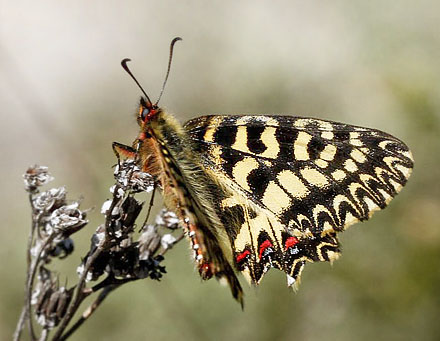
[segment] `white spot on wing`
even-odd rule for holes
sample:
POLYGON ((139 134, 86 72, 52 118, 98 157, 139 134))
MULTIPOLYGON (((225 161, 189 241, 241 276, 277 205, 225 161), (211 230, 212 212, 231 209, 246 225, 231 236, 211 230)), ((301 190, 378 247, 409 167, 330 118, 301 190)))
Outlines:
POLYGON ((277 158, 280 150, 278 141, 276 139, 276 134, 275 136, 276 128, 274 127, 266 127, 262 133, 261 136, 261 140, 263 143, 267 148, 263 153, 259 154, 262 157, 273 158, 277 158))
POLYGON ((293 285, 295 282, 296 281, 295 278, 289 275, 287 275, 287 284, 289 287, 293 285))
POLYGON ((325 146, 325 148, 321 151, 320 156, 320 158, 328 161, 332 161, 333 160, 337 150, 336 146, 331 144, 329 144, 325 146))
POLYGON ((216 129, 212 128, 208 128, 205 133, 204 136, 204 140, 208 142, 213 142, 214 140, 214 134, 216 131, 216 129))
POLYGON ((238 162, 234 167, 232 171, 232 174, 235 181, 236 182, 244 189, 248 191, 250 191, 251 190, 247 181, 247 177, 250 172, 255 169, 259 167, 259 165, 257 161, 253 158, 248 157, 238 162))
POLYGON ((353 149, 350 154, 350 155, 356 162, 361 163, 365 162, 366 161, 366 157, 362 152, 357 149, 353 149))
POLYGON ((309 184, 314 185, 319 187, 323 187, 327 185, 328 183, 326 176, 317 170, 309 167, 307 167, 300 170, 300 173, 309 184))
POLYGON ((324 130, 332 131, 333 130, 333 126, 330 122, 318 120, 315 121, 319 124, 318 125, 319 129, 324 130))
POLYGON ((288 170, 284 170, 278 174, 277 178, 282 187, 288 191, 291 195, 298 198, 302 198, 308 195, 310 192, 300 178, 292 172, 288 170))
POLYGON ((328 162, 324 160, 320 159, 316 159, 318 160, 315 160, 315 164, 319 167, 322 168, 326 168, 328 166, 328 162))
POLYGON ((311 135, 305 132, 301 131, 300 131, 295 141, 294 146, 294 155, 296 160, 307 160, 309 159, 309 155, 307 150, 308 144, 310 141, 312 137, 311 135))
POLYGON ((352 159, 347 159, 344 164, 344 168, 348 171, 351 172, 355 172, 359 169, 358 168, 355 163, 352 159))
POLYGON ((277 214, 280 213, 290 205, 291 200, 284 190, 273 181, 271 181, 266 188, 262 201, 265 206, 273 212, 277 214))
POLYGON ((396 164, 395 168, 402 173, 403 176, 407 179, 408 179, 412 171, 412 169, 406 167, 400 164, 396 164))
POLYGON ((377 145, 381 148, 386 150, 386 148, 388 144, 392 144, 394 142, 387 140, 383 141, 382 141, 377 145))
POLYGON ((346 173, 342 170, 338 169, 331 173, 332 177, 336 180, 338 181, 342 180, 346 177, 346 173))
POLYGON ((248 138, 247 135, 247 130, 246 126, 242 125, 241 125, 237 127, 237 131, 235 141, 231 148, 247 153, 249 153, 250 152, 247 145, 248 138))
POLYGON ((331 140, 335 137, 334 136, 333 132, 329 131, 325 131, 321 133, 321 137, 327 139, 331 140))

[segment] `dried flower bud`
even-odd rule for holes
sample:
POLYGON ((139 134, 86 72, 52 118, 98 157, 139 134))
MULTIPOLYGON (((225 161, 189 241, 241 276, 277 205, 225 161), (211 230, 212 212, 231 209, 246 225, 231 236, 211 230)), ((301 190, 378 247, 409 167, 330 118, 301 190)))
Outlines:
POLYGON ((177 239, 173 236, 170 234, 166 234, 162 236, 161 240, 161 244, 162 248, 166 249, 171 248, 172 248, 175 243, 177 239))
POLYGON ((160 262, 163 261, 164 257, 160 255, 153 258, 149 257, 148 259, 139 261, 139 267, 137 268, 135 273, 138 278, 146 278, 148 277, 159 281, 163 273, 166 273, 165 267, 160 265, 160 262))
POLYGON ((124 188, 129 187, 132 192, 149 192, 153 190, 154 186, 154 181, 153 177, 149 174, 141 171, 138 165, 132 160, 125 160, 120 165, 116 166, 114 174, 118 184, 124 188))
POLYGON ((110 257, 106 271, 116 277, 125 278, 131 278, 135 277, 134 271, 138 263, 138 249, 134 244, 126 248, 122 248, 110 253, 110 257))
POLYGON ((119 242, 124 239, 126 239, 130 234, 134 232, 134 225, 137 218, 139 214, 142 209, 142 203, 138 201, 132 196, 127 196, 120 205, 114 207, 112 211, 111 219, 109 227, 107 232, 111 239, 115 239, 119 242))
POLYGON ((111 206, 112 200, 106 200, 103 204, 101 208, 101 214, 106 214, 108 210, 109 210, 111 206))
POLYGON ((73 288, 68 290, 64 287, 58 288, 56 284, 54 283, 50 286, 46 286, 44 291, 42 293, 41 298, 36 306, 36 310, 37 320, 40 325, 49 329, 56 327, 64 316, 67 310, 67 308, 72 298, 73 288))
POLYGON ((149 174, 144 172, 139 171, 137 172, 133 172, 133 174, 131 178, 130 184, 132 191, 137 192, 150 192, 153 190, 154 186, 154 181, 153 177, 149 174))
MULTIPOLYGON (((85 265, 87 261, 89 256, 93 253, 104 240, 106 235, 105 230, 105 225, 101 223, 98 227, 95 232, 92 236, 90 250, 77 268, 77 272, 78 276, 82 276, 85 269, 85 265)), ((86 280, 87 282, 98 279, 104 272, 108 264, 108 251, 106 250, 101 253, 100 255, 91 266, 86 276, 86 280)))
POLYGON ((34 208, 40 213, 47 213, 52 211, 64 205, 66 201, 66 195, 67 193, 64 187, 58 188, 53 188, 38 195, 33 201, 34 208))
POLYGON ((125 193, 125 192, 121 187, 114 185, 109 188, 111 189, 109 189, 112 194, 114 194, 115 190, 117 190, 116 196, 117 198, 121 198, 125 193))
POLYGON ((45 282, 40 286, 38 295, 36 295, 35 312, 37 316, 37 320, 39 324, 46 327, 53 328, 54 324, 47 320, 47 317, 45 313, 51 296, 54 290, 55 283, 51 280, 45 282))
POLYGON ((55 231, 61 231, 65 237, 78 231, 89 222, 86 218, 86 213, 78 209, 79 205, 78 201, 71 204, 63 206, 59 208, 52 212, 50 219, 50 223, 55 231))
POLYGON ((121 221, 124 227, 127 228, 131 229, 131 231, 133 231, 133 227, 137 218, 140 213, 142 209, 143 203, 137 200, 132 196, 128 196, 124 201, 121 207, 122 212, 121 215, 121 221))
POLYGON ((70 238, 66 238, 57 243, 56 244, 51 250, 49 254, 53 257, 57 257, 61 259, 65 258, 69 255, 74 251, 74 243, 72 239, 70 238))
POLYGON ((102 223, 101 225, 99 225, 95 232, 92 236, 91 241, 91 251, 93 252, 104 239, 105 237, 105 227, 102 223))
POLYGON ((142 233, 139 238, 139 242, 138 246, 139 250, 139 260, 145 260, 147 259, 156 252, 160 245, 161 237, 157 232, 157 228, 153 225, 146 225, 143 229, 142 233))
POLYGON ((34 305, 38 323, 44 327, 50 329, 56 327, 65 314, 68 305, 72 297, 73 288, 68 290, 64 287, 58 287, 57 280, 53 278, 51 272, 47 269, 43 267, 40 267, 40 271, 38 275, 38 281, 36 287, 32 295, 31 304, 34 305))
POLYGON ((28 168, 26 172, 23 176, 26 190, 31 193, 35 193, 38 189, 38 187, 42 186, 48 183, 54 179, 48 172, 48 167, 35 165, 28 168))
MULTIPOLYGON (((97 276, 93 276, 95 275, 91 272, 93 271, 89 271, 86 276, 85 279, 86 282, 91 282, 89 281, 94 280, 98 278, 103 272, 104 271, 97 276)), ((84 271, 85 265, 85 261, 84 261, 77 267, 76 271, 78 276, 81 277, 84 271)))
POLYGON ((168 228, 174 230, 178 228, 179 226, 179 219, 175 213, 166 209, 162 209, 156 217, 156 224, 160 227, 168 228))

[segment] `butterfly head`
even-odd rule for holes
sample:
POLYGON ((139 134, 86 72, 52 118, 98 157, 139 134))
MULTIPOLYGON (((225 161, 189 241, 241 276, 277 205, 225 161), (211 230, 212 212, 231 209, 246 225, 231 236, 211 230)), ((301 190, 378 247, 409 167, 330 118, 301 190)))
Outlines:
POLYGON ((140 100, 139 109, 137 114, 137 118, 138 124, 142 127, 143 127, 150 122, 153 118, 157 116, 157 114, 162 111, 161 110, 156 104, 152 104, 151 102, 147 100, 143 97, 142 96, 140 100))

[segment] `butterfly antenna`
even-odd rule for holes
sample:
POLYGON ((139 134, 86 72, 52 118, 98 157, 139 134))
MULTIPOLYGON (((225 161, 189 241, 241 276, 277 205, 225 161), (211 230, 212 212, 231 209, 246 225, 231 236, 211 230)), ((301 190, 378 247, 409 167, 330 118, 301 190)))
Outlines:
POLYGON ((131 59, 127 58, 126 58, 121 61, 121 65, 126 72, 128 73, 138 86, 141 90, 145 96, 150 106, 152 106, 152 103, 149 97, 146 93, 145 91, 127 66, 127 62, 131 61, 131 59))
POLYGON ((155 106, 157 106, 161 98, 165 87, 167 82, 171 67, 172 60, 174 47, 175 43, 182 40, 182 38, 178 37, 177 37, 173 39, 170 45, 170 52, 168 66, 167 71, 162 88, 159 95, 158 99, 155 104, 155 106))

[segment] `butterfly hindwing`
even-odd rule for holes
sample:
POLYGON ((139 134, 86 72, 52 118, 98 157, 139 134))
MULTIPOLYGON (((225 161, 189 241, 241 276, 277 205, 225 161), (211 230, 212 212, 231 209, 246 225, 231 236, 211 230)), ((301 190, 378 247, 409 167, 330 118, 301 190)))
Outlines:
POLYGON ((229 189, 230 197, 224 198, 220 204, 219 213, 224 222, 234 253, 237 268, 245 273, 253 282, 258 283, 265 272, 271 267, 279 268, 290 276, 290 285, 298 277, 306 261, 326 261, 336 259, 340 251, 336 234, 357 221, 368 219, 374 211, 385 207, 407 181, 413 165, 412 156, 403 142, 381 131, 316 119, 284 116, 203 116, 187 122, 185 127, 206 170, 216 177, 221 185, 229 189))

